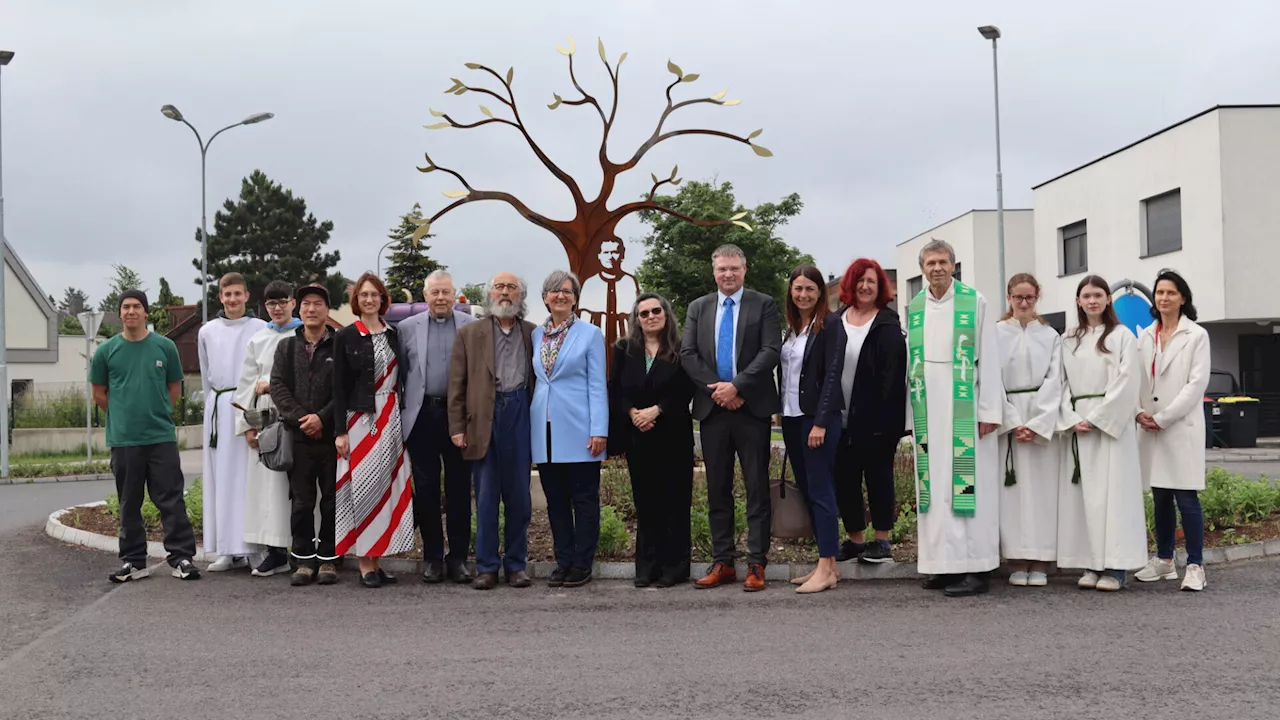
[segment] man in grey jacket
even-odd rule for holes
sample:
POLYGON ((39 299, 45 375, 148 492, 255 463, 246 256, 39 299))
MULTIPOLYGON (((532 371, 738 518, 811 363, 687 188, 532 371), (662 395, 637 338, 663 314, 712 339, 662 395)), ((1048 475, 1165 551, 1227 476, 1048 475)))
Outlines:
POLYGON ((461 451, 450 439, 447 412, 448 383, 452 350, 458 329, 474 321, 474 316, 454 310, 455 290, 451 275, 438 269, 426 278, 424 294, 429 310, 405 319, 398 326, 405 381, 402 433, 411 460, 414 479, 414 513, 423 541, 424 583, 440 583, 447 577, 455 583, 469 583, 473 579, 466 565, 471 531, 471 511, 470 468, 461 451), (445 536, 441 527, 441 465, 444 469, 444 495, 448 550, 445 555, 445 536))

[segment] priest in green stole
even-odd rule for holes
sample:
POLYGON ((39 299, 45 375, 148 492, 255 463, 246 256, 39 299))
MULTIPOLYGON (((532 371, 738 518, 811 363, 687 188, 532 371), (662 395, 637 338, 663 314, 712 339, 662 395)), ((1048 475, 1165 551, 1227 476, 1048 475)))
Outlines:
POLYGON ((918 508, 918 565, 927 589, 943 589, 948 596, 964 596, 987 592, 989 572, 999 566, 999 494, 997 430, 1002 420, 1004 393, 996 331, 997 316, 991 314, 985 299, 974 289, 954 280, 955 254, 949 243, 934 239, 920 251, 919 262, 928 286, 911 300, 907 315, 908 343, 908 388, 915 455, 918 508))

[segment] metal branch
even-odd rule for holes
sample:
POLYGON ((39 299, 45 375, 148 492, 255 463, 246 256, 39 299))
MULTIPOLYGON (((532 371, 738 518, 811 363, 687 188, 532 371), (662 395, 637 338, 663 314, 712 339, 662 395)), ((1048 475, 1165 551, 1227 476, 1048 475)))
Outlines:
POLYGON ((620 166, 619 172, 633 168, 652 147, 665 140, 682 135, 709 135, 734 140, 746 144, 750 144, 750 139, 721 131, 702 129, 683 129, 660 134, 656 134, 644 143, 636 152, 630 160, 620 166))
POLYGON ((626 204, 609 213, 609 220, 613 222, 633 213, 645 211, 654 211, 664 213, 699 226, 707 227, 733 224, 733 220, 729 219, 711 220, 703 220, 694 218, 676 210, 660 205, 649 200, 626 204))
POLYGON ((423 153, 428 165, 429 171, 441 171, 456 178, 468 191, 474 190, 461 174, 451 169, 439 166, 431 159, 427 153, 423 153))
POLYGON ((462 129, 469 129, 492 123, 499 123, 508 125, 519 128, 520 126, 509 120, 498 118, 491 118, 467 124, 458 123, 446 114, 442 116, 444 120, 448 121, 453 128, 462 129))
POLYGON ((674 179, 669 177, 655 182, 650 191, 647 198, 647 202, 653 202, 657 189, 664 184, 674 184, 674 179))
POLYGON ((554 234, 561 235, 563 222, 553 220, 532 210, 520 200, 509 193, 497 191, 477 190, 471 190, 467 196, 452 203, 431 216, 428 222, 433 224, 441 217, 456 208, 469 203, 488 200, 504 202, 512 207, 524 217, 532 223, 550 231, 554 234))
POLYGON ((493 91, 483 88, 473 87, 463 85, 470 92, 482 93, 493 97, 509 107, 512 105, 511 101, 505 98, 493 91))
POLYGON ((572 83, 583 97, 578 101, 566 102, 566 104, 575 105, 589 104, 595 107, 602 122, 607 125, 608 122, 601 107, 596 99, 584 90, 576 78, 573 61, 574 55, 568 55, 569 67, 569 72, 572 83))

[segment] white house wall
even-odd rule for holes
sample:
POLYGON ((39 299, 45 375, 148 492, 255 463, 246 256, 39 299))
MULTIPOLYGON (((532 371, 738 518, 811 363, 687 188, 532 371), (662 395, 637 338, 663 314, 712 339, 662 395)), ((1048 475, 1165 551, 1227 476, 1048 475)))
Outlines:
POLYGON ((20 350, 24 349, 45 350, 49 348, 48 332, 49 333, 48 319, 43 310, 31 296, 14 271, 6 261, 5 266, 5 297, 6 347, 11 350, 20 350))
POLYGON ((1280 318, 1280 295, 1275 292, 1276 268, 1280 266, 1280 108, 1236 108, 1220 110, 1221 121, 1222 212, 1225 276, 1225 316, 1234 319, 1258 320, 1280 318))
MULTIPOLYGON (((83 384, 86 378, 85 354, 85 340, 84 336, 60 335, 58 339, 58 361, 54 363, 8 363, 8 374, 10 381, 28 380, 36 383, 38 390, 41 385, 48 386, 74 384, 83 384)), ((94 343, 95 350, 102 340, 100 339, 94 343)))
MULTIPOLYGON (((993 210, 974 210, 917 236, 897 247, 898 285, 900 295, 905 297, 911 279, 920 275, 918 256, 920 249, 932 239, 944 240, 953 246, 961 271, 961 279, 997 304, 1004 293, 1005 279, 998 275, 998 213, 993 210)), ((1033 211, 1025 209, 1005 210, 1006 275, 1010 275, 1020 272, 1032 272, 1035 268, 1035 252, 1033 211)))

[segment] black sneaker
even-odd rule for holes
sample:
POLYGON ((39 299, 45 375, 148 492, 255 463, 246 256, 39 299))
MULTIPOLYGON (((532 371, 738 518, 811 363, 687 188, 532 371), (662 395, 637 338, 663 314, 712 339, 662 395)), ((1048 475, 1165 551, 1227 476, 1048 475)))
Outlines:
POLYGON ((124 562, 121 567, 109 575, 110 582, 119 584, 148 577, 150 573, 149 569, 144 565, 139 567, 130 562, 124 562))
POLYGON ((877 540, 867 545, 866 547, 857 557, 858 562, 868 564, 879 564, 893 561, 889 545, 885 542, 877 540))
POLYGON ((578 587, 582 586, 588 583, 592 580, 592 572, 590 569, 578 568, 571 568, 564 577, 563 586, 567 588, 578 587))
POLYGON ((843 562, 855 559, 867 548, 867 544, 855 542, 851 540, 846 539, 842 544, 839 552, 837 556, 837 562, 843 562))
POLYGON ((266 577, 278 574, 290 572, 291 568, 287 554, 273 550, 267 553, 265 558, 257 567, 252 570, 251 575, 258 577, 266 577))
POLYGON ((565 580, 568 573, 568 568, 558 567, 550 574, 548 582, 548 587, 561 587, 565 584, 565 580))
POLYGON ((199 569, 194 565, 190 559, 183 559, 173 569, 172 576, 183 580, 198 580, 201 576, 199 569))

